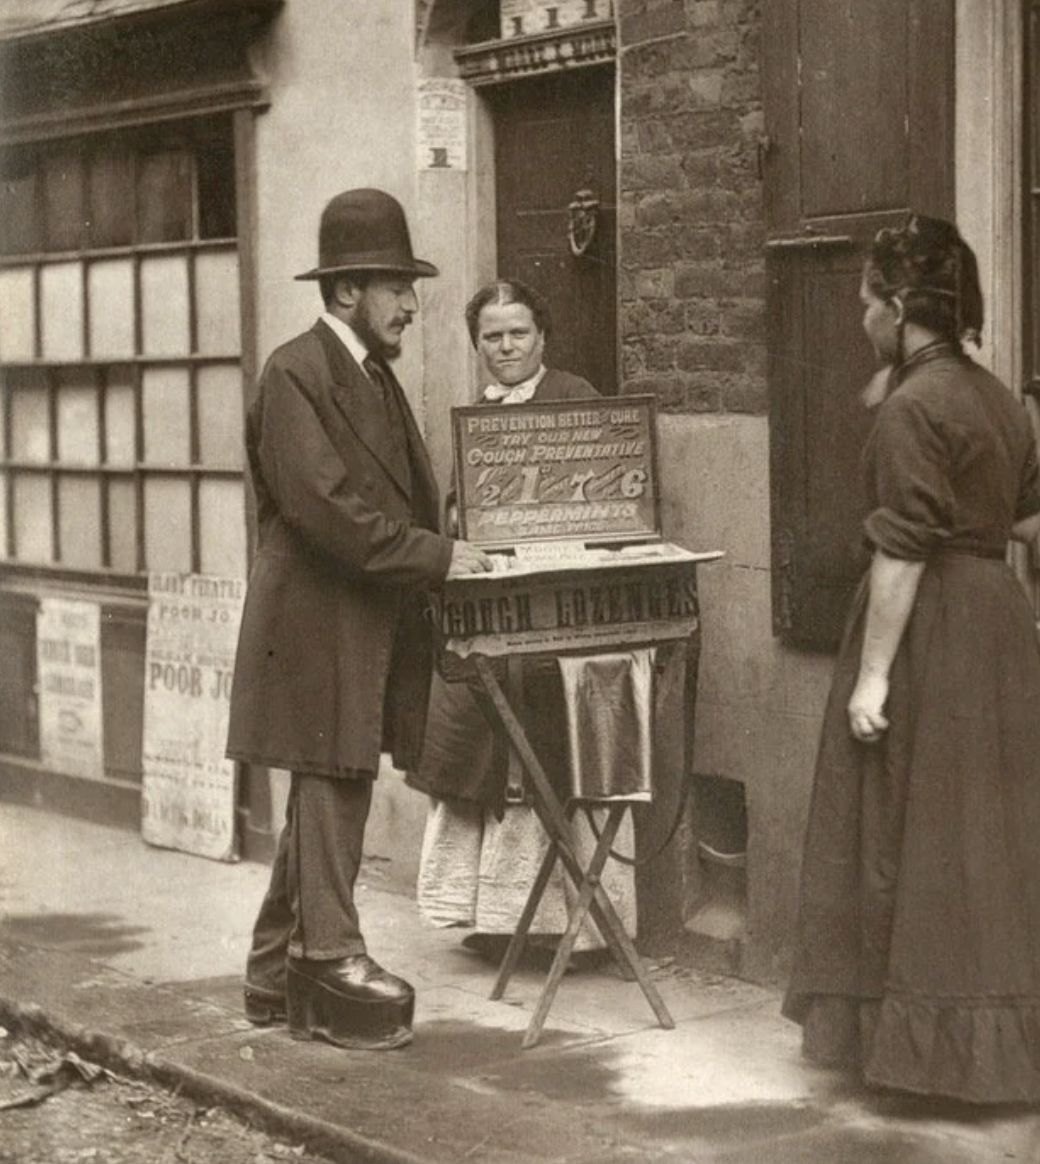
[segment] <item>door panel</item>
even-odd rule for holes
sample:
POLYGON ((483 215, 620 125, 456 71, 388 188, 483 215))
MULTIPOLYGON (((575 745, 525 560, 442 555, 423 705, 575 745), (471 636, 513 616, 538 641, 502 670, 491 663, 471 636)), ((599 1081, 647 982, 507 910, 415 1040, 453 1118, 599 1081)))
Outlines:
POLYGON ((775 631, 793 644, 831 649, 838 641, 848 601, 864 565, 859 527, 866 510, 858 459, 872 419, 858 397, 876 365, 862 332, 858 289, 864 252, 878 228, 900 222, 910 210, 949 217, 953 215, 953 0, 776 0, 764 7, 764 72, 766 103, 767 286, 775 631))
POLYGON ((498 274, 528 281, 549 301, 555 330, 547 345, 548 362, 586 378, 605 394, 617 392, 616 333, 616 180, 613 66, 583 68, 570 73, 516 82, 493 89, 488 96, 494 119, 498 221, 498 274), (568 243, 568 208, 578 189, 590 188, 600 202, 595 240, 585 255, 573 256, 568 243))

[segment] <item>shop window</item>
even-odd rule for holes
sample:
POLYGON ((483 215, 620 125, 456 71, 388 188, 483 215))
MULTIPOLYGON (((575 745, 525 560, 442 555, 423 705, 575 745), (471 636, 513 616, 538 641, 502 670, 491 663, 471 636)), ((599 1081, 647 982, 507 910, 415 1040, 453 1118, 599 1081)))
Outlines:
POLYGON ((18 461, 45 464, 51 460, 49 413, 49 395, 46 382, 31 370, 16 379, 12 377, 10 383, 10 444, 12 455, 18 461))
POLYGON ((129 246, 134 242, 134 215, 133 154, 117 147, 91 158, 89 185, 89 215, 87 225, 87 245, 94 248, 129 246))
POLYGON ((0 269, 0 362, 31 361, 35 353, 35 284, 33 270, 23 267, 11 269, 0 269))
POLYGON ((39 270, 40 300, 39 323, 41 342, 41 356, 48 361, 81 361, 84 357, 84 302, 81 263, 60 262, 43 266, 39 270))
POLYGON ((188 571, 192 561, 191 519, 191 493, 186 481, 174 476, 154 474, 145 482, 144 505, 145 544, 147 557, 154 569, 165 571, 188 571))
POLYGON ((48 563, 54 561, 53 509, 50 477, 25 473, 15 473, 12 478, 12 498, 14 515, 13 532, 22 560, 31 563, 48 563))
POLYGON ((163 243, 183 241, 192 236, 191 156, 180 150, 142 154, 140 160, 136 206, 139 241, 143 243, 163 243))
POLYGON ((10 564, 135 575, 150 570, 208 571, 243 576, 246 569, 245 497, 242 470, 242 339, 234 152, 231 119, 221 117, 116 133, 99 133, 59 143, 9 147, 0 153, 0 552, 10 564))
POLYGON ((203 239, 231 238, 237 235, 235 190, 233 181, 234 167, 234 157, 230 148, 215 146, 199 151, 196 156, 197 176, 199 192, 199 236, 203 239))
POLYGON ((83 234, 85 219, 84 185, 81 158, 77 152, 63 151, 44 157, 42 165, 44 229, 46 248, 49 252, 78 251, 83 244, 83 234))
POLYGON ((71 567, 94 569, 102 566, 102 550, 101 537, 102 527, 100 482, 96 478, 83 474, 69 473, 61 476, 58 481, 59 540, 62 562, 71 567))
POLYGON ((190 383, 186 371, 180 367, 145 369, 142 385, 142 396, 144 454, 146 461, 152 464, 170 466, 187 466, 191 460, 190 433, 190 383))
POLYGON ((137 556, 138 492, 132 482, 116 478, 108 483, 107 492, 108 538, 107 544, 108 564, 116 571, 128 573, 136 569, 137 556))
POLYGON ((200 371, 198 400, 199 414, 200 458, 204 463, 238 465, 242 462, 244 437, 242 407, 238 378, 226 368, 215 366, 200 371))
POLYGON ((136 397, 132 369, 116 367, 110 370, 103 391, 103 429, 104 463, 117 467, 132 467, 136 460, 136 397))
POLYGON ((40 249, 39 234, 42 223, 38 210, 38 195, 39 174, 32 154, 27 152, 8 158, 0 175, 0 251, 5 254, 31 253, 40 249))
POLYGON ((75 369, 58 374, 55 395, 57 439, 57 457, 61 462, 76 465, 96 465, 100 463, 100 428, 98 388, 91 370, 75 369))
POLYGON ((98 359, 127 358, 133 357, 135 344, 134 329, 135 312, 134 307, 135 263, 126 257, 92 262, 87 271, 87 295, 91 308, 88 340, 92 354, 98 359))

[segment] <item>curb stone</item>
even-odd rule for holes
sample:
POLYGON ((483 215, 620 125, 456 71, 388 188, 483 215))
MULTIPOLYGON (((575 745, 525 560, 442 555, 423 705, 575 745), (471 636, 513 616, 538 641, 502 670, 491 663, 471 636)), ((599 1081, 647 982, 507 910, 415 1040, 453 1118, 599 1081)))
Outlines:
POLYGON ((120 1039, 80 1024, 56 1019, 36 1004, 22 1004, 0 997, 0 1022, 12 1035, 29 1034, 60 1044, 118 1074, 170 1088, 195 1101, 221 1107, 268 1134, 304 1145, 308 1151, 325 1157, 332 1164, 429 1164, 411 1153, 395 1149, 318 1118, 302 1114, 208 1074, 168 1060, 158 1053, 147 1053, 129 1040, 120 1039))

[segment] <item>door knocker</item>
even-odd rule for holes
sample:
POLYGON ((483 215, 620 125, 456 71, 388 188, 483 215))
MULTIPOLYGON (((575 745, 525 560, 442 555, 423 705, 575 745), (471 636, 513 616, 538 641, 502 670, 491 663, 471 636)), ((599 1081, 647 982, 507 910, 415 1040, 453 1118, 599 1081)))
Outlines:
POLYGON ((577 191, 568 208, 568 240, 571 253, 576 257, 584 255, 589 249, 596 235, 599 208, 600 204, 590 188, 582 188, 577 191))

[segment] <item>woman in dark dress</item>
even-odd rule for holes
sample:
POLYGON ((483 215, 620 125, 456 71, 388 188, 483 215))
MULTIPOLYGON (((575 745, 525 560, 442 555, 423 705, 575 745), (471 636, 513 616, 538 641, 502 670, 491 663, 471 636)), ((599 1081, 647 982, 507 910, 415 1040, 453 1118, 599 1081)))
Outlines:
POLYGON ((1037 459, 1028 415, 1004 386, 962 352, 961 342, 982 329, 982 299, 974 255, 951 223, 913 215, 902 228, 879 232, 867 261, 861 290, 866 333, 890 372, 864 459, 870 509, 864 531, 874 556, 851 610, 824 719, 805 848, 796 959, 783 1013, 803 1025, 803 1051, 826 1065, 856 1064, 869 1085, 981 1103, 1040 1100, 1040 651, 1030 605, 1005 556, 1010 538, 1028 540, 1040 529, 1037 459))

